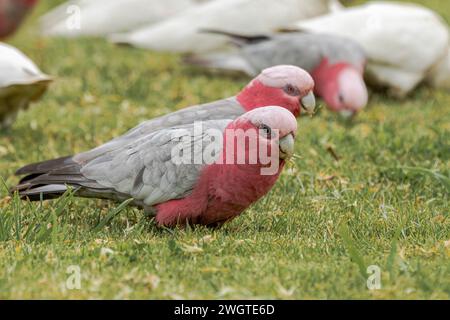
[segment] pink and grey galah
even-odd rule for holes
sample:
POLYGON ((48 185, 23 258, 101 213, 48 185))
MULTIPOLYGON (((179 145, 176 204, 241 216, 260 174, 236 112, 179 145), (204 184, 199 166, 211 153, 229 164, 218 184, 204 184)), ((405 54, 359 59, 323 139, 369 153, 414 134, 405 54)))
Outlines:
POLYGON ((366 57, 362 48, 355 42, 347 38, 332 35, 320 34, 311 34, 298 32, 264 35, 248 36, 223 32, 215 30, 202 30, 202 32, 221 34, 230 39, 236 50, 212 53, 201 55, 191 55, 186 58, 187 63, 217 70, 229 70, 242 72, 252 76, 271 65, 284 64, 295 65, 304 69, 311 74, 315 82, 315 93, 323 98, 330 109, 346 116, 355 114, 367 105, 368 99, 368 91, 363 77, 366 61, 366 57))
POLYGON ((4 39, 14 33, 23 21, 32 8, 37 4, 38 0, 0 0, 0 39, 4 39))
POLYGON ((287 160, 294 152, 294 142, 297 129, 297 121, 293 114, 284 108, 276 106, 270 106, 253 109, 234 119, 220 119, 201 121, 201 130, 196 129, 198 122, 157 129, 142 135, 131 142, 118 145, 113 150, 88 160, 83 154, 72 157, 48 161, 20 169, 17 174, 28 174, 14 190, 22 197, 32 200, 49 199, 60 196, 71 186, 77 196, 121 201, 132 198, 130 203, 143 209, 148 213, 155 214, 157 225, 172 227, 176 225, 195 224, 217 227, 239 215, 248 207, 266 194, 274 185, 287 160), (200 155, 201 162, 175 160, 182 150, 194 159, 200 155), (262 171, 272 166, 274 170, 267 175, 262 171), (205 161, 205 152, 213 159, 209 162, 205 161), (263 159, 261 150, 266 150, 267 159, 263 159), (253 155, 254 162, 249 161, 253 155))

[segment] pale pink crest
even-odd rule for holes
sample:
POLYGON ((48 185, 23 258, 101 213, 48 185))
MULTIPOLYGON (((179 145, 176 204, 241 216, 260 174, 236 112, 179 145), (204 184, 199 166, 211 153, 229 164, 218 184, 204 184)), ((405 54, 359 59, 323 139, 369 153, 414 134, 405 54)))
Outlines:
POLYGON ((263 85, 271 87, 281 88, 289 84, 301 88, 306 92, 311 91, 314 87, 314 81, 310 74, 304 70, 298 67, 290 65, 279 65, 265 69, 257 76, 255 80, 259 80, 263 85))
POLYGON ((295 136, 297 129, 297 121, 295 117, 291 112, 284 108, 277 106, 266 106, 268 107, 263 107, 252 110, 241 116, 238 120, 248 120, 256 126, 263 124, 268 126, 274 130, 279 130, 280 136, 282 137, 288 134, 293 133, 295 136))

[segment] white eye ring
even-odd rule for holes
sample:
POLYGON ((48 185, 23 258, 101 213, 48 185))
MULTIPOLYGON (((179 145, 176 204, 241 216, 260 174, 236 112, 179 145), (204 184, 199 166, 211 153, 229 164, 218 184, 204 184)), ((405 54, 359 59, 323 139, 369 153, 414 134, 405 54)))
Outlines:
POLYGON ((290 84, 287 84, 284 88, 284 90, 288 95, 293 96, 298 96, 300 93, 298 89, 294 86, 290 84))
POLYGON ((260 134, 266 138, 269 139, 273 138, 272 137, 272 130, 269 126, 265 124, 260 124, 262 125, 259 125, 260 134))

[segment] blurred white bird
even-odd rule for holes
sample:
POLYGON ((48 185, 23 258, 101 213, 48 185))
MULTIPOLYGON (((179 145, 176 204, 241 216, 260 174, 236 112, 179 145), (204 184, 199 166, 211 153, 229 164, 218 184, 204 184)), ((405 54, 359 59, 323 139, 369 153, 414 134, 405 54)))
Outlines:
POLYGON ((445 89, 450 90, 450 46, 447 51, 447 55, 438 63, 434 66, 429 75, 427 79, 430 85, 437 88, 441 88, 445 89))
POLYGON ((43 34, 51 36, 71 37, 86 36, 104 36, 112 33, 128 31, 146 24, 151 24, 165 19, 194 5, 209 0, 102 0, 72 0, 64 3, 41 17, 41 27, 43 34))
POLYGON ((441 18, 434 12, 419 5, 381 2, 375 2, 339 11, 335 13, 296 23, 294 29, 307 30, 311 32, 335 34, 348 37, 360 43, 368 55, 369 61, 367 69, 370 81, 374 84, 388 87, 396 96, 404 96, 416 87, 422 80, 428 80, 435 85, 450 87, 450 68, 449 35, 447 26, 441 18), (434 69, 433 73, 429 72, 434 69))
POLYGON ((296 21, 317 16, 335 10, 339 5, 338 0, 216 0, 211 2, 196 6, 157 24, 143 27, 129 33, 112 35, 110 38, 112 42, 132 45, 138 47, 156 50, 165 51, 199 53, 208 51, 222 47, 229 41, 226 36, 201 33, 200 29, 213 29, 227 32, 251 35, 269 32, 277 28, 285 26, 296 21))
POLYGON ((8 128, 12 124, 16 117, 19 110, 28 108, 30 102, 37 100, 44 94, 48 86, 51 81, 51 77, 42 73, 34 63, 20 51, 13 47, 4 43, 0 43, 0 129, 8 128))

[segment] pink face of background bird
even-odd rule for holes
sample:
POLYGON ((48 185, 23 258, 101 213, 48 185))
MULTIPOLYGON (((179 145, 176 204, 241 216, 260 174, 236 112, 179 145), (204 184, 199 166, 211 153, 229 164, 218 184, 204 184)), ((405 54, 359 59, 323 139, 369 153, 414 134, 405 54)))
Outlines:
POLYGON ((237 97, 238 100, 244 107, 247 111, 264 106, 276 105, 285 108, 291 112, 294 116, 298 117, 302 110, 308 113, 314 113, 315 108, 314 87, 314 81, 310 75, 304 70, 294 66, 284 65, 280 65, 263 70, 237 97))
POLYGON ((316 85, 315 89, 317 94, 323 98, 331 110, 338 112, 345 116, 354 115, 366 106, 368 101, 368 93, 363 76, 363 71, 358 70, 356 67, 342 63, 331 65, 325 59, 318 68, 313 71, 312 75, 315 81, 316 85))

